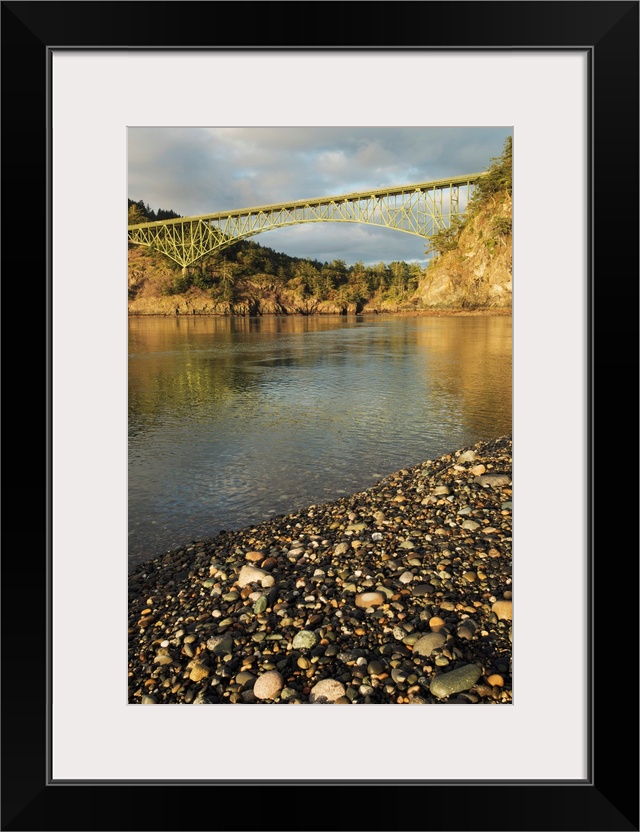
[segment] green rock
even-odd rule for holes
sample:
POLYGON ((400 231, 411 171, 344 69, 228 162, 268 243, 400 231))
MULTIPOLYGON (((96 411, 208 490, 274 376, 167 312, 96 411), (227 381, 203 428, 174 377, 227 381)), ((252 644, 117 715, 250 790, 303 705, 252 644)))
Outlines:
POLYGON ((441 699, 456 693, 468 690, 478 681, 482 674, 482 668, 474 664, 468 664, 436 677, 430 684, 430 690, 433 695, 441 699))
POLYGON ((236 683, 240 685, 242 689, 247 689, 252 687, 255 682, 257 676, 247 671, 242 671, 237 674, 236 679, 236 683))
POLYGON ((304 630, 297 632, 293 640, 293 649, 312 649, 318 642, 318 638, 315 632, 304 630))
POLYGON ((258 598, 253 606, 253 610, 255 614, 260 614, 266 610, 268 603, 266 596, 262 596, 258 598))
POLYGON ((411 646, 415 644, 419 640, 422 638, 422 634, 419 632, 415 632, 410 634, 409 634, 402 639, 402 642, 406 645, 411 646))

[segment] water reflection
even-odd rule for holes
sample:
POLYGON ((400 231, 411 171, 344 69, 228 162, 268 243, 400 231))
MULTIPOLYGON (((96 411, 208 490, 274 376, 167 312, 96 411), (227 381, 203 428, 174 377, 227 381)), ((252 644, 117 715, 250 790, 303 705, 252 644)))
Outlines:
POLYGON ((220 528, 234 528, 368 487, 380 476, 465 444, 509 432, 511 428, 511 318, 408 318, 312 316, 283 318, 131 318, 129 329, 129 514, 130 559, 135 563, 190 540, 212 535, 220 528))

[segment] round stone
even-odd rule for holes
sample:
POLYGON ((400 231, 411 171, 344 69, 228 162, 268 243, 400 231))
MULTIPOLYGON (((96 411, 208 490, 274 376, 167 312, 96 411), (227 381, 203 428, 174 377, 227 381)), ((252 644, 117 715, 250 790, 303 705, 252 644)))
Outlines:
POLYGON ((315 632, 307 630, 297 632, 293 640, 293 649, 311 649, 318 643, 318 637, 315 632))
POLYGON ((264 552, 250 551, 245 554, 245 559, 251 562, 258 562, 264 559, 264 552))
POLYGON ((162 666, 163 665, 171 664, 172 660, 171 656, 165 655, 157 655, 154 660, 154 663, 162 666))
POLYGON ((414 632, 405 636, 401 641, 406 645, 412 646, 421 638, 421 634, 418 632, 414 632))
POLYGON ((381 592, 373 591, 375 592, 367 592, 356 595, 355 602, 356 606, 362 608, 367 608, 380 605, 384 603, 387 597, 381 592))
POLYGON ((259 614, 263 613, 267 609, 268 603, 266 596, 260 596, 256 601, 253 607, 254 613, 259 614))
POLYGON ((141 704, 157 704, 157 700, 153 696, 147 695, 143 695, 141 698, 141 704))
POLYGON ((275 699, 284 686, 284 682, 283 678, 279 672, 274 669, 260 675, 256 681, 253 688, 253 692, 256 698, 262 700, 266 700, 275 699))
POLYGON ((436 632, 432 632, 424 635, 416 641, 413 647, 413 654, 416 655, 430 656, 434 650, 440 648, 445 644, 446 638, 442 633, 436 632))
POLYGON ((457 634, 458 638, 467 639, 472 639, 478 626, 474 622, 469 619, 465 621, 458 627, 457 634))
POLYGON ((504 686, 504 678, 499 674, 493 674, 487 678, 488 684, 494 686, 500 686, 500 687, 504 686))
POLYGON ((426 583, 417 585, 412 588, 412 596, 423 596, 435 593, 435 588, 432 584, 426 583))
POLYGON ((433 632, 439 632, 445 625, 445 621, 441 617, 437 616, 433 616, 429 621, 429 626, 433 632))
POLYGON ((398 683, 402 683, 406 681, 408 676, 407 672, 401 668, 393 668, 391 672, 391 676, 394 682, 398 683))
POLYGON ((456 693, 468 690, 475 684, 482 674, 482 668, 474 664, 469 664, 457 668, 447 673, 443 673, 431 681, 430 686, 430 690, 433 695, 441 699, 456 693))
POLYGON ((235 679, 236 683, 240 685, 245 689, 253 686, 256 679, 255 675, 247 671, 242 671, 237 674, 235 679))
POLYGON ((191 670, 189 678, 193 681, 200 681, 204 679, 209 677, 210 673, 210 669, 206 665, 197 663, 191 670))
POLYGON ((259 583, 264 587, 274 586, 275 582, 274 578, 269 572, 252 566, 246 565, 241 568, 237 581, 238 586, 243 587, 252 583, 259 583))
POLYGON ((344 685, 339 681, 332 679, 324 679, 319 682, 310 690, 309 703, 333 703, 338 699, 346 695, 346 691, 344 685))
POLYGON ((509 475, 496 473, 494 474, 484 474, 474 478, 474 482, 478 483, 482 485, 497 488, 511 484, 511 476, 509 475))
POLYGON ((513 601, 496 601, 492 606, 492 610, 498 617, 498 619, 507 620, 512 620, 512 609, 513 601))

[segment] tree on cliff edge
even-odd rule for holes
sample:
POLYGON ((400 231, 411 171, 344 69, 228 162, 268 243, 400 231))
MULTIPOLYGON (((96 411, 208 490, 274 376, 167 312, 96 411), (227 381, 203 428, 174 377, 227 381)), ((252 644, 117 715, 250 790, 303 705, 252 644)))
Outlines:
MULTIPOLYGON (((456 218, 452 220, 449 227, 443 229, 431 237, 426 250, 426 254, 434 252, 441 254, 456 249, 462 232, 468 225, 471 219, 481 211, 493 197, 503 194, 512 195, 512 137, 510 136, 505 140, 503 152, 500 157, 493 158, 485 176, 478 181, 472 198, 469 202, 468 209, 465 217, 461 220, 456 218)), ((499 232, 503 235, 510 233, 511 227, 506 227, 502 218, 499 232)))

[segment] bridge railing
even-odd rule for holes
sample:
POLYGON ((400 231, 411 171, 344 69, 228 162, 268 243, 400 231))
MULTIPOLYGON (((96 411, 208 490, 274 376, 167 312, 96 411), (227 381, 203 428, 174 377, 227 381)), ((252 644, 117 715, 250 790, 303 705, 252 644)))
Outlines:
POLYGON ((184 267, 206 255, 246 238, 268 230, 309 222, 355 222, 385 227, 427 238, 449 225, 452 220, 464 214, 476 184, 486 173, 476 173, 443 179, 359 192, 238 209, 231 211, 138 224, 128 226, 129 243, 155 248, 184 267))

